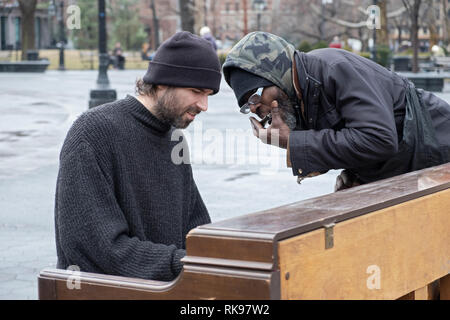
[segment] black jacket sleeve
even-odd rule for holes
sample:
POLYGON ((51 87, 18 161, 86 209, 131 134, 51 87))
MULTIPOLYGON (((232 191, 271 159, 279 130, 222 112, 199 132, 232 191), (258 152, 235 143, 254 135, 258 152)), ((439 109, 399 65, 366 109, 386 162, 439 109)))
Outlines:
POLYGON ((398 141, 391 98, 376 81, 380 81, 366 72, 357 68, 347 61, 341 61, 327 68, 328 72, 324 77, 324 88, 331 96, 335 96, 336 107, 345 123, 345 127, 340 130, 327 129, 315 130, 292 131, 289 138, 289 151, 294 175, 304 176, 312 172, 321 172, 331 169, 353 168, 385 160, 398 151, 398 141))
POLYGON ((127 222, 114 194, 114 188, 103 171, 94 151, 87 142, 80 142, 77 147, 73 149, 61 159, 57 183, 55 215, 56 224, 58 231, 56 239, 66 260, 70 265, 78 265, 82 271, 96 269, 108 274, 167 281, 173 279, 178 275, 182 268, 181 258, 185 255, 185 251, 174 246, 142 241, 136 237, 130 237, 127 222))

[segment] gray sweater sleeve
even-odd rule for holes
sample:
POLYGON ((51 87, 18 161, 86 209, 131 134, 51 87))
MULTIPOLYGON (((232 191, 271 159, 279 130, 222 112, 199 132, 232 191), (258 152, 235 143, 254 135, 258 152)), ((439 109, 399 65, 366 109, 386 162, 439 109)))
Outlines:
POLYGON ((180 272, 182 268, 181 258, 185 255, 185 250, 179 249, 174 245, 167 245, 143 241, 135 237, 130 237, 126 218, 115 197, 114 189, 97 158, 93 148, 86 142, 80 141, 77 146, 61 157, 56 194, 56 209, 58 213, 56 223, 59 230, 57 237, 67 261, 72 265, 78 265, 82 272, 85 266, 94 264, 107 274, 168 281, 174 279, 180 272))
POLYGON ((208 211, 204 203, 200 193, 198 189, 194 180, 192 180, 193 186, 193 193, 195 196, 195 203, 187 227, 187 232, 200 225, 211 222, 208 211), (205 217, 209 217, 207 221, 205 221, 205 217))

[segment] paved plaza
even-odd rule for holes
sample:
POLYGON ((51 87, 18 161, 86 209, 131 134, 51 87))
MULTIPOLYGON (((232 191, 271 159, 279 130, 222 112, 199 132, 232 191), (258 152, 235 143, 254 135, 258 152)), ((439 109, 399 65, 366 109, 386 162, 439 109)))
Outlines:
MULTIPOLYGON (((37 299, 37 275, 43 268, 56 266, 53 212, 59 152, 69 127, 79 115, 88 109, 89 91, 95 87, 97 71, 49 71, 44 74, 20 74, 0 73, 0 299, 37 299)), ((198 116, 194 123, 185 131, 190 147, 194 175, 197 185, 211 216, 213 222, 298 201, 332 192, 338 171, 331 171, 324 175, 303 181, 299 186, 290 169, 285 167, 286 159, 285 151, 262 147, 251 134, 248 116, 240 115, 231 89, 223 81, 220 93, 210 98, 208 111, 198 116), (243 138, 242 143, 230 143, 235 136, 243 138)), ((112 88, 117 89, 118 99, 134 93, 134 81, 143 75, 145 70, 132 70, 120 71, 114 70, 109 73, 112 88)), ((450 102, 450 93, 437 94, 450 102)))

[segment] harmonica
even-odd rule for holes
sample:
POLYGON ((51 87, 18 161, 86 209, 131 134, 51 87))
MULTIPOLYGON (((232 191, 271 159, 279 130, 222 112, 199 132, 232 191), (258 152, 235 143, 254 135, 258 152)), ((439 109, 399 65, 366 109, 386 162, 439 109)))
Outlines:
POLYGON ((269 123, 270 126, 272 119, 271 113, 268 114, 259 122, 262 126, 264 128, 267 122, 268 123, 269 123))

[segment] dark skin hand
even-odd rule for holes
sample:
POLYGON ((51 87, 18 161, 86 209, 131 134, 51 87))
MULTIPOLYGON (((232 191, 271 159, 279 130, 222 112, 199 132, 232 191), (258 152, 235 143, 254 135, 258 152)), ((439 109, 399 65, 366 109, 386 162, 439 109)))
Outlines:
MULTIPOLYGON (((262 142, 276 146, 285 149, 287 149, 289 142, 290 129, 283 119, 276 99, 280 96, 280 89, 275 86, 264 88, 264 90, 261 99, 261 103, 250 106, 250 111, 256 114, 261 118, 263 118, 270 113, 272 117, 271 125, 267 128, 264 128, 256 118, 250 116, 250 121, 252 126, 254 135, 259 138, 262 142)), ((348 179, 343 180, 338 182, 336 187, 341 188, 348 187, 347 183, 349 183, 348 179)), ((325 172, 312 172, 305 177, 313 177, 327 172, 328 170, 323 171, 325 172)), ((357 185, 355 183, 351 186, 357 185)))
POLYGON ((257 114, 260 118, 264 118, 267 114, 271 113, 272 117, 271 125, 267 128, 264 128, 256 118, 250 116, 250 120, 254 135, 260 139, 263 143, 274 145, 284 149, 287 149, 289 135, 290 133, 290 129, 282 118, 278 107, 278 103, 275 99, 278 95, 277 87, 273 86, 265 89, 262 96, 261 103, 251 106, 251 112, 257 114))
POLYGON ((361 185, 360 181, 358 179, 354 174, 347 170, 343 170, 340 175, 336 178, 335 191, 335 192, 338 191, 350 188, 361 185))

